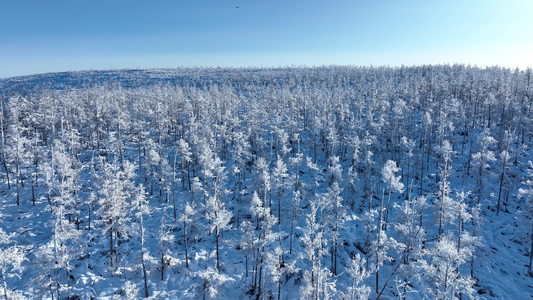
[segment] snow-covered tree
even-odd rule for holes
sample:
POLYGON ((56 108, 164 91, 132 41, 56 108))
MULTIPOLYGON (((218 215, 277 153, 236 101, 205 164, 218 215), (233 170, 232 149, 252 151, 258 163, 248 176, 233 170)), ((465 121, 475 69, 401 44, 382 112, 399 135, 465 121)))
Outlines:
POLYGON ((255 229, 252 222, 245 220, 240 224, 241 236, 240 249, 242 249, 244 253, 245 257, 245 276, 248 277, 248 273, 249 269, 248 264, 250 255, 255 255, 256 247, 255 234, 255 229))
MULTIPOLYGON (((136 197, 134 202, 132 203, 136 212, 135 215, 139 220, 140 236, 141 245, 140 250, 141 265, 143 274, 145 297, 147 298, 149 297, 148 282, 146 266, 145 262, 147 253, 145 247, 145 234, 144 215, 149 215, 150 213, 149 203, 146 197, 147 192, 145 190, 144 186, 140 183, 136 192, 136 197)), ((134 295, 138 294, 135 291, 134 295)))
POLYGON ((525 240, 530 240, 529 262, 529 266, 528 270, 529 274, 533 277, 532 265, 533 261, 533 198, 533 162, 529 161, 528 175, 527 179, 523 183, 525 188, 519 188, 519 194, 521 198, 524 202, 524 207, 522 217, 525 221, 526 226, 526 230, 525 232, 527 237, 525 240))
MULTIPOLYGON (((185 175, 187 176, 188 188, 190 191, 191 187, 191 183, 190 166, 192 162, 192 154, 191 149, 188 142, 183 139, 180 139, 178 143, 178 149, 177 147, 176 152, 177 154, 179 149, 180 157, 180 163, 181 173, 182 175, 181 180, 183 188, 185 188, 185 175)), ((175 166, 176 162, 174 162, 174 168, 177 167, 175 166)))
POLYGON ((331 270, 333 275, 337 275, 337 259, 338 255, 337 253, 339 245, 341 242, 341 235, 339 231, 342 227, 346 212, 343 199, 341 195, 342 189, 341 190, 342 178, 342 168, 339 162, 339 156, 331 156, 326 176, 328 181, 327 198, 328 225, 328 233, 330 241, 329 241, 331 249, 331 270))
POLYGON ((291 207, 291 217, 290 234, 289 238, 290 240, 289 253, 292 254, 293 244, 294 228, 298 219, 298 217, 301 211, 300 205, 301 201, 301 195, 300 191, 297 190, 292 198, 291 207))
POLYGON ((264 157, 260 157, 257 161, 255 166, 256 168, 254 176, 256 184, 256 189, 259 195, 263 202, 264 207, 268 204, 269 207, 271 207, 271 202, 266 202, 271 189, 271 179, 269 171, 268 165, 264 157))
POLYGON ((477 144, 477 152, 473 153, 471 162, 474 168, 474 172, 477 176, 478 199, 478 203, 480 203, 482 197, 482 193, 484 189, 485 182, 487 181, 486 177, 490 177, 492 175, 491 166, 490 164, 496 160, 494 153, 491 148, 497 141, 490 135, 490 131, 487 127, 479 136, 476 142, 477 144))
POLYGON ((212 185, 212 190, 205 204, 205 218, 210 221, 209 228, 210 233, 215 233, 216 255, 216 268, 219 273, 220 271, 220 247, 219 249, 220 232, 230 228, 230 222, 233 214, 225 208, 225 205, 221 198, 227 192, 224 188, 226 177, 226 172, 221 160, 217 157, 215 157, 209 170, 207 173, 212 180, 210 184, 212 185))
POLYGON ((219 293, 221 292, 221 288, 226 284, 235 280, 227 275, 219 273, 216 269, 209 267, 208 269, 202 270, 198 272, 198 276, 203 280, 202 289, 203 299, 209 298, 211 299, 216 298, 219 293))
POLYGON ((99 198, 98 202, 99 208, 96 213, 100 218, 100 223, 103 233, 109 233, 109 243, 110 267, 118 268, 119 258, 118 240, 129 236, 131 232, 130 222, 131 218, 130 213, 131 204, 136 189, 133 182, 134 172, 134 168, 132 164, 128 162, 124 163, 122 170, 117 161, 112 163, 102 162, 103 172, 99 189, 99 198))
POLYGON ((502 149, 499 155, 499 159, 501 167, 500 179, 498 196, 497 205, 497 214, 499 214, 501 205, 502 193, 503 188, 506 182, 506 172, 509 168, 510 161, 511 157, 510 150, 510 145, 513 139, 514 139, 514 135, 507 130, 503 134, 500 144, 502 149))
POLYGON ((180 216, 180 221, 182 221, 184 226, 183 228, 184 238, 185 258, 186 268, 189 268, 188 244, 187 231, 187 225, 190 225, 193 220, 193 215, 194 217, 196 213, 194 204, 190 204, 188 201, 185 205, 184 211, 181 217, 180 216))
MULTIPOLYGON (((14 275, 20 277, 23 270, 21 267, 22 262, 26 259, 22 248, 14 245, 12 239, 15 234, 7 234, 0 226, 0 275, 2 282, 1 293, 6 300, 11 299, 23 299, 14 289, 8 287, 7 282, 7 277, 14 275)), ((0 213, 0 222, 2 217, 0 213)))
POLYGON ((169 230, 169 226, 167 223, 167 216, 165 213, 162 219, 158 238, 159 246, 158 253, 160 265, 160 280, 162 281, 164 280, 165 272, 166 267, 171 265, 172 257, 172 253, 170 249, 171 245, 175 243, 175 238, 169 230))
POLYGON ((453 239, 446 235, 441 238, 433 247, 429 248, 427 252, 430 257, 431 263, 425 266, 424 271, 424 276, 428 282, 430 288, 427 293, 433 295, 435 299, 459 299, 460 295, 475 297, 476 292, 473 287, 474 283, 474 279, 468 276, 461 276, 460 271, 460 266, 467 262, 473 249, 471 247, 458 249, 456 244, 453 239))
POLYGON ((347 266, 346 271, 351 278, 352 284, 348 289, 343 298, 347 300, 368 300, 371 292, 371 288, 363 283, 365 279, 371 276, 372 272, 366 268, 366 259, 361 257, 359 253, 349 261, 349 263, 347 266))
MULTIPOLYGON (((401 181, 401 176, 397 176, 399 169, 395 161, 389 160, 385 163, 382 169, 381 176, 382 174, 382 180, 385 186, 388 193, 387 202, 385 206, 383 206, 383 200, 384 202, 383 196, 381 201, 382 203, 381 205, 384 210, 385 215, 383 219, 384 219, 384 227, 386 231, 389 213, 390 203, 392 193, 402 192, 404 187, 403 183, 401 181)), ((382 192, 385 193, 385 187, 382 192)))
POLYGON ((121 289, 121 291, 119 294, 115 294, 112 299, 115 300, 135 300, 139 299, 138 297, 139 289, 135 284, 130 281, 126 280, 124 284, 121 289))
POLYGON ((332 299, 336 292, 336 282, 332 277, 331 271, 321 263, 322 258, 327 255, 327 241, 324 236, 316 217, 318 207, 313 200, 306 218, 306 226, 301 240, 304 249, 301 258, 305 264, 310 265, 310 270, 305 270, 303 276, 304 283, 300 288, 300 296, 307 299, 332 299))
POLYGON ((402 300, 408 292, 408 288, 417 277, 420 272, 419 268, 416 262, 421 259, 424 252, 425 230, 418 221, 423 217, 421 207, 423 207, 426 200, 423 195, 415 199, 408 197, 403 203, 395 205, 398 217, 397 222, 393 225, 396 232, 395 236, 398 242, 396 245, 397 251, 401 254, 400 269, 400 275, 403 279, 401 286, 402 300))
POLYGON ((435 214, 438 221, 438 238, 440 239, 444 232, 444 227, 455 219, 452 210, 455 203, 449 195, 451 193, 450 180, 452 169, 452 159, 455 154, 449 141, 448 140, 444 140, 441 147, 437 147, 436 152, 441 155, 441 160, 439 164, 440 168, 440 173, 439 192, 436 203, 435 214))
POLYGON ((28 101, 22 97, 16 97, 15 99, 11 99, 11 118, 9 123, 7 123, 7 133, 5 153, 5 158, 12 169, 16 183, 16 202, 17 206, 20 205, 20 190, 23 185, 23 181, 26 172, 31 160, 31 153, 27 150, 30 149, 31 141, 27 136, 28 131, 30 130, 27 125, 23 121, 25 117, 24 114, 24 107, 28 105, 28 101))
POLYGON ((254 192, 251 202, 250 211, 251 215, 256 221, 256 227, 259 231, 258 235, 255 238, 254 244, 256 245, 256 254, 254 278, 254 289, 257 285, 258 292, 256 293, 260 296, 263 292, 264 284, 264 264, 268 250, 275 238, 272 228, 277 221, 277 218, 272 215, 269 207, 265 207, 256 192, 254 192))
POLYGON ((277 158, 275 166, 272 172, 272 184, 274 192, 278 201, 278 221, 281 225, 281 215, 282 201, 284 197, 287 184, 286 179, 287 181, 288 175, 288 171, 287 167, 281 158, 277 158))

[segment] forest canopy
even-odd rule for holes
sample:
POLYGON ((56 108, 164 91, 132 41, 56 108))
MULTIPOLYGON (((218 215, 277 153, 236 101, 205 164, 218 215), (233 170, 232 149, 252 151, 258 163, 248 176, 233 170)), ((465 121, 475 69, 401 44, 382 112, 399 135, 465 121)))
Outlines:
POLYGON ((1 80, 0 261, 1 293, 6 299, 37 298, 63 299, 71 296, 104 298, 131 297, 250 299, 373 299, 385 297, 446 299, 527 297, 533 284, 533 168, 531 151, 533 127, 531 70, 441 65, 410 67, 337 67, 258 69, 197 69, 94 71, 37 75, 1 80), (517 283, 512 287, 501 287, 501 277, 517 283))

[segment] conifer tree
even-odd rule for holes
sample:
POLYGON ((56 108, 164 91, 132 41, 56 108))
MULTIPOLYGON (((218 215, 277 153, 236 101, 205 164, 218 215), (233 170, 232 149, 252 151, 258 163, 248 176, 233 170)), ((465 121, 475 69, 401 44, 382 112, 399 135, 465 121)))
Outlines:
POLYGON ((533 217, 531 217, 533 214, 533 162, 529 161, 528 175, 527 179, 523 183, 526 188, 520 188, 519 191, 520 198, 524 200, 524 208, 522 213, 522 217, 526 228, 526 232, 527 236, 526 241, 530 242, 529 261, 529 267, 528 269, 529 275, 533 277, 533 271, 532 267, 533 261, 533 217))
MULTIPOLYGON (((11 275, 17 275, 22 272, 21 265, 26 258, 22 249, 18 246, 14 246, 12 239, 15 234, 7 234, 0 226, 0 276, 2 281, 2 285, 0 290, 3 297, 7 300, 17 297, 18 298, 24 298, 14 290, 8 288, 7 281, 7 277, 11 275)), ((2 217, 0 213, 0 222, 2 217)))
POLYGON ((102 162, 103 172, 99 189, 99 201, 98 199, 99 208, 96 213, 100 218, 100 224, 102 228, 102 233, 109 233, 109 243, 110 267, 117 269, 119 261, 119 239, 130 236, 130 205, 134 195, 135 189, 133 182, 134 172, 134 168, 132 164, 128 162, 124 163, 123 169, 119 168, 118 161, 112 163, 102 162))

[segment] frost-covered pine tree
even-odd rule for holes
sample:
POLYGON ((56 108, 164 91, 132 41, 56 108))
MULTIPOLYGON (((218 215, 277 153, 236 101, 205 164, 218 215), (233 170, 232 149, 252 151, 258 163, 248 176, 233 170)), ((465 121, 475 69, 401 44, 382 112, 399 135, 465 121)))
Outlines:
POLYGON ((246 136, 246 132, 236 131, 233 138, 235 142, 235 144, 232 152, 232 156, 236 166, 243 172, 239 176, 239 180, 241 180, 241 176, 243 177, 242 180, 246 180, 246 172, 248 167, 248 163, 251 162, 252 154, 250 149, 250 145, 248 141, 248 137, 246 136))
POLYGON ((282 268, 282 258, 283 252, 282 247, 278 246, 267 252, 265 256, 265 273, 269 275, 264 277, 269 278, 271 285, 275 287, 270 289, 270 293, 276 293, 278 300, 281 298, 281 288, 284 272, 284 268, 282 268))
MULTIPOLYGON (((179 148, 180 158, 181 177, 182 187, 185 188, 185 182, 188 181, 188 189, 191 190, 191 179, 190 168, 192 161, 192 154, 191 149, 188 142, 184 139, 180 139, 176 151, 177 154, 179 148), (185 181, 185 175, 188 178, 185 181)), ((173 163, 176 164, 176 162, 173 163)))
POLYGON ((79 229, 80 220, 79 215, 81 206, 78 198, 80 165, 73 155, 60 140, 54 140, 50 153, 49 159, 42 165, 41 170, 44 174, 47 191, 52 217, 49 223, 52 230, 51 240, 41 246, 39 259, 50 276, 50 281, 54 281, 53 287, 51 286, 49 290, 59 298, 61 297, 62 289, 62 278, 66 278, 67 292, 67 297, 70 297, 71 283, 71 276, 72 267, 70 263, 77 256, 82 255, 81 244, 79 240, 81 233, 79 229), (47 251, 51 251, 54 255, 50 256, 46 255, 47 251), (51 291, 55 287, 55 292, 51 291))
POLYGON ((193 218, 196 214, 196 208, 194 204, 195 203, 192 203, 186 202, 184 209, 184 211, 180 218, 180 221, 182 221, 184 226, 183 230, 184 236, 185 259, 186 268, 188 269, 189 267, 188 243, 187 231, 188 225, 190 225, 193 220, 193 218))
POLYGON ((315 300, 322 299, 332 299, 336 292, 336 284, 329 269, 322 264, 322 260, 327 254, 327 241, 324 237, 323 231, 317 221, 317 204, 312 200, 306 219, 306 226, 301 241, 303 245, 303 253, 300 254, 304 264, 308 265, 310 269, 304 270, 303 277, 304 283, 300 288, 300 294, 302 298, 315 300))
POLYGON ((492 176, 491 165, 492 162, 496 161, 496 158, 492 148, 496 141, 490 134, 490 129, 486 128, 479 136, 476 142, 477 152, 473 153, 471 163, 472 164, 474 173, 477 177, 477 183, 478 205, 481 201, 482 195, 487 177, 492 176))
POLYGON ((118 294, 114 294, 112 299, 115 300, 135 300, 139 299, 138 297, 139 289, 134 283, 128 280, 127 279, 121 289, 121 292, 118 294))
POLYGON ((250 255, 255 255, 256 250, 255 229, 251 221, 246 220, 241 223, 240 227, 241 235, 241 239, 239 247, 244 252, 245 258, 245 276, 248 277, 249 275, 249 267, 248 267, 250 255))
POLYGON ((61 299, 61 271, 65 271, 67 284, 67 297, 70 297, 70 293, 71 283, 70 284, 72 267, 70 263, 76 256, 80 254, 79 238, 81 233, 77 230, 72 223, 65 219, 65 214, 61 205, 53 210, 54 217, 53 220, 53 238, 51 242, 54 253, 53 258, 55 262, 54 266, 55 272, 56 290, 58 299, 61 299))
POLYGON ((425 293, 433 295, 434 299, 459 299, 460 295, 468 296, 475 299, 474 279, 468 276, 461 276, 460 271, 460 266, 467 262, 472 254, 471 252, 473 249, 471 247, 458 249, 456 244, 450 236, 445 235, 432 247, 427 250, 430 263, 425 265, 423 276, 426 278, 429 288, 425 293))
POLYGON ((51 198, 52 208, 61 207, 63 214, 67 216, 70 222, 73 216, 75 217, 74 223, 76 224, 76 227, 79 231, 79 222, 80 206, 78 194, 81 167, 77 159, 70 154, 63 143, 59 140, 55 140, 52 147, 50 165, 48 171, 54 171, 54 175, 55 179, 51 181, 56 183, 52 187, 52 191, 55 196, 51 198))
POLYGON ((287 167, 282 159, 278 158, 272 172, 272 188, 276 197, 278 201, 278 221, 281 226, 281 213, 282 201, 284 197, 287 184, 286 179, 287 181, 288 175, 288 171, 287 167))
POLYGON ((403 183, 401 181, 401 176, 397 176, 398 171, 400 170, 395 161, 388 160, 383 167, 381 172, 382 180, 385 186, 383 190, 383 196, 386 189, 388 193, 386 206, 383 206, 384 196, 382 197, 381 202, 381 206, 385 214, 383 219, 384 221, 383 225, 386 231, 389 213, 390 203, 392 193, 402 192, 404 187, 403 183))
POLYGON ((27 150, 30 148, 26 145, 31 145, 31 141, 27 136, 28 131, 30 130, 27 125, 23 121, 25 117, 24 108, 29 105, 27 100, 23 96, 10 99, 11 116, 10 121, 7 125, 6 148, 4 149, 5 153, 5 158, 11 167, 11 172, 14 173, 16 188, 16 202, 17 206, 20 205, 20 195, 24 177, 31 160, 31 153, 27 150))
POLYGON ((291 220, 289 242, 289 253, 292 254, 293 246, 294 226, 295 228, 296 223, 298 220, 299 215, 301 211, 300 205, 301 201, 301 194, 299 190, 298 191, 297 189, 292 198, 291 205, 291 220))
POLYGON ((453 216, 456 221, 457 225, 457 246, 459 250, 462 247, 461 242, 462 237, 465 232, 465 223, 473 219, 472 213, 470 214, 466 200, 470 196, 470 192, 461 191, 456 193, 456 199, 452 208, 451 208, 453 216))
POLYGON ((227 192, 224 188, 226 177, 226 172, 221 160, 216 156, 211 165, 205 170, 209 170, 204 174, 209 174, 211 189, 208 193, 209 195, 205 204, 205 218, 210 221, 209 228, 210 233, 214 233, 215 237, 216 255, 216 268, 219 273, 220 271, 220 247, 219 243, 221 230, 222 231, 230 228, 230 222, 233 214, 225 208, 225 205, 221 198, 227 192))
POLYGON ((512 141, 516 137, 509 130, 505 130, 499 144, 502 149, 499 155, 499 159, 501 167, 499 187, 497 205, 497 214, 499 214, 501 205, 502 191, 506 182, 506 172, 509 168, 511 156, 510 150, 510 146, 512 141))
POLYGON ((338 156, 332 156, 328 165, 327 175, 328 187, 326 196, 328 200, 327 206, 328 216, 328 233, 330 241, 329 241, 331 249, 331 270, 333 275, 337 275, 337 267, 338 247, 341 242, 342 237, 339 231, 343 224, 345 218, 346 212, 343 199, 341 195, 342 189, 341 187, 342 183, 342 166, 340 165, 338 156))
POLYGON ((268 163, 264 157, 260 157, 257 161, 255 165, 254 179, 255 183, 256 189, 260 198, 261 198, 263 202, 263 206, 267 206, 267 203, 269 208, 271 207, 271 201, 267 201, 271 188, 271 179, 269 171, 268 163))
POLYGON ((395 240, 387 235, 387 223, 391 194, 395 192, 401 192, 403 189, 403 183, 400 181, 402 176, 396 176, 399 169, 394 161, 388 160, 385 164, 382 170, 382 180, 387 188, 388 194, 387 204, 384 207, 384 199, 385 187, 383 190, 383 196, 381 197, 380 206, 378 212, 378 216, 377 235, 375 239, 372 243, 371 250, 372 255, 376 261, 375 264, 376 293, 379 293, 379 271, 385 261, 389 261, 393 258, 388 255, 389 248, 396 243, 395 240))
POLYGON ((290 180, 294 183, 295 190, 297 190, 301 188, 300 171, 301 165, 303 161, 303 155, 304 155, 301 151, 300 143, 300 139, 301 139, 299 134, 294 134, 293 139, 293 141, 297 143, 296 149, 293 149, 294 156, 290 157, 289 158, 289 167, 293 168, 296 170, 290 174, 289 175, 290 180))
POLYGON ((389 255, 389 250, 395 249, 398 243, 396 241, 393 237, 387 235, 386 230, 377 230, 377 235, 374 241, 371 242, 370 252, 375 261, 374 269, 375 275, 375 282, 376 286, 375 288, 376 294, 380 294, 379 277, 379 272, 384 263, 393 260, 393 257, 389 255))
MULTIPOLYGON (((20 276, 23 270, 21 267, 22 261, 27 260, 21 247, 13 245, 12 237, 13 238, 15 234, 7 234, 0 226, 0 276, 2 281, 2 285, 0 289, 2 295, 6 300, 11 299, 24 299, 16 290, 8 288, 7 282, 7 278, 13 275, 20 278, 20 276)), ((0 222, 2 217, 0 213, 0 222)))
POLYGON ((175 241, 175 236, 171 233, 169 229, 170 225, 167 222, 167 215, 165 212, 160 223, 160 227, 158 239, 159 245, 158 253, 160 265, 160 280, 162 281, 164 280, 165 272, 166 267, 171 265, 172 257, 172 253, 170 249, 171 245, 173 245, 175 241))
POLYGON ((139 222, 140 236, 140 243, 141 241, 140 249, 141 267, 142 269, 144 286, 145 296, 147 298, 149 297, 148 282, 146 265, 145 263, 147 254, 145 247, 145 232, 144 215, 150 215, 150 208, 149 203, 146 197, 147 192, 142 184, 140 184, 137 189, 135 201, 132 203, 134 207, 135 215, 139 222))
POLYGON ((1 158, 2 162, 2 165, 6 175, 6 179, 8 188, 9 190, 11 187, 11 183, 9 174, 10 172, 7 165, 7 149, 6 134, 5 125, 8 119, 6 118, 5 109, 5 101, 3 96, 0 96, 0 148, 2 156, 1 158))
POLYGON ((166 202, 168 202, 168 196, 170 191, 170 187, 173 180, 170 177, 171 174, 170 169, 171 169, 168 161, 163 154, 163 150, 161 145, 155 142, 149 137, 146 142, 147 152, 146 166, 147 170, 146 172, 150 178, 150 195, 154 195, 154 183, 158 182, 159 195, 162 196, 164 190, 166 194, 166 202))
POLYGON ((313 162, 313 161, 310 156, 306 156, 305 164, 311 176, 312 180, 311 185, 314 191, 314 189, 319 185, 319 181, 323 178, 320 177, 321 173, 320 174, 321 170, 319 168, 318 164, 313 162))
POLYGON ((273 232, 272 228, 277 222, 277 218, 272 215, 269 207, 265 207, 256 192, 254 192, 251 199, 250 211, 251 215, 256 221, 256 228, 259 232, 255 239, 254 243, 256 246, 256 253, 254 277, 254 290, 257 286, 257 294, 261 296, 264 291, 264 266, 266 255, 269 250, 269 248, 276 237, 273 232))
POLYGON ((119 258, 118 240, 129 236, 131 232, 130 227, 130 222, 131 218, 130 213, 131 206, 130 205, 136 190, 133 182, 134 172, 134 168, 131 163, 125 162, 122 169, 116 160, 112 163, 102 162, 102 167, 101 182, 99 188, 99 198, 98 202, 99 208, 96 212, 100 219, 99 221, 103 233, 109 233, 109 242, 110 268, 118 268, 119 258))
POLYGON ((370 296, 371 291, 371 287, 365 285, 364 282, 365 279, 371 276, 372 272, 366 268, 367 263, 365 257, 361 258, 361 256, 358 252, 349 262, 346 269, 347 274, 351 277, 352 284, 345 293, 342 293, 343 299, 350 300, 368 300, 370 296))
POLYGON ((200 180, 196 175, 192 179, 190 194, 191 195, 190 202, 191 207, 195 207, 197 211, 198 210, 202 209, 202 213, 198 212, 190 217, 193 219, 190 223, 189 229, 190 237, 195 243, 203 233, 202 230, 202 225, 199 219, 201 218, 202 214, 205 214, 205 200, 202 205, 200 199, 205 199, 205 189, 200 180))
POLYGON ((221 291, 223 286, 228 283, 235 280, 227 275, 221 273, 213 268, 210 267, 200 271, 197 274, 203 281, 201 288, 201 292, 204 300, 207 298, 212 299, 216 298, 221 291))
POLYGON ((403 203, 394 205, 396 209, 398 218, 394 225, 395 235, 397 242, 397 251, 402 255, 399 270, 400 276, 403 280, 400 291, 402 296, 401 299, 405 299, 407 293, 413 291, 408 287, 412 287, 412 282, 419 277, 420 271, 416 262, 419 261, 424 253, 425 230, 418 221, 422 218, 422 212, 420 209, 426 201, 424 196, 413 199, 409 196, 403 203))
MULTIPOLYGON (((351 195, 350 207, 352 211, 355 209, 356 199, 358 198, 357 195, 359 186, 358 185, 358 180, 359 176, 356 167, 352 166, 350 166, 347 171, 347 174, 345 182, 345 189, 349 191, 349 195, 351 195)), ((361 211, 361 208, 358 210, 361 211)))
POLYGON ((525 240, 530 243, 529 260, 529 266, 528 270, 529 274, 533 277, 533 271, 532 267, 533 259, 533 162, 529 161, 528 176, 526 180, 523 183, 525 187, 519 189, 519 193, 520 197, 524 202, 524 208, 522 211, 522 216, 523 222, 525 229, 526 236, 525 240))
POLYGON ((440 171, 439 193, 437 198, 435 212, 436 219, 438 220, 438 238, 440 239, 444 232, 445 226, 450 223, 453 222, 454 218, 452 210, 455 203, 449 195, 451 193, 450 180, 452 169, 452 160, 455 154, 449 141, 447 140, 442 141, 442 146, 436 148, 436 152, 440 155, 441 159, 439 163, 440 171))

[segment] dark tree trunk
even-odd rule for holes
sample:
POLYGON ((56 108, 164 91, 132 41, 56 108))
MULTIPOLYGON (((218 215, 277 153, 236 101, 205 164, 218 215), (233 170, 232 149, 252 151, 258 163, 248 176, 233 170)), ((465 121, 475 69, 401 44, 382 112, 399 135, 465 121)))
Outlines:
POLYGON ((188 254, 187 237, 187 230, 186 232, 187 225, 185 221, 184 222, 184 237, 185 253, 185 260, 187 270, 188 268, 188 254))

